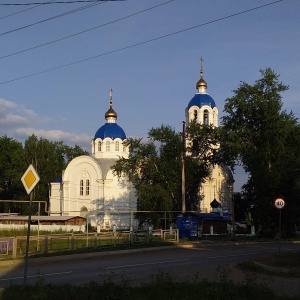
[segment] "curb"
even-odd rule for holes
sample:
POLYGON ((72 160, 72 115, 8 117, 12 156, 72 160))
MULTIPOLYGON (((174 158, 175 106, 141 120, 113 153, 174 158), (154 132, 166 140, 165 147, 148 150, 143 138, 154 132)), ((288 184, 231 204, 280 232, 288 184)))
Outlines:
POLYGON ((291 272, 291 270, 287 268, 277 267, 270 266, 254 261, 253 260, 254 265, 255 265, 264 269, 268 271, 276 272, 289 273, 291 272))

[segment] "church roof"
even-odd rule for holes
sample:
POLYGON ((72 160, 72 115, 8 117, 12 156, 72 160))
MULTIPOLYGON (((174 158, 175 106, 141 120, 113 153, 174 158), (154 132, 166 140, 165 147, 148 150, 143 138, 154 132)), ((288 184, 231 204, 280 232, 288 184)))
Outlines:
POLYGON ((108 137, 114 140, 114 139, 119 138, 123 140, 127 138, 126 137, 124 130, 116 123, 106 123, 98 129, 96 133, 95 132, 94 140, 98 138, 104 139, 107 137, 108 137))
POLYGON ((189 109, 193 106, 196 106, 200 108, 205 105, 209 106, 212 108, 216 107, 216 105, 214 99, 206 92, 207 86, 207 84, 203 77, 203 69, 202 64, 203 60, 201 56, 200 80, 196 83, 196 88, 198 91, 195 95, 189 102, 187 109, 189 109))
POLYGON ((216 107, 215 101, 214 100, 211 96, 206 93, 198 93, 189 101, 188 108, 188 109, 193 106, 196 106, 201 107, 205 105, 207 105, 211 107, 212 108, 216 107))
POLYGON ((103 159, 99 159, 93 158, 100 167, 102 171, 102 175, 106 180, 107 174, 111 169, 111 168, 118 160, 117 158, 103 159))
POLYGON ((119 138, 123 140, 127 138, 126 137, 124 130, 116 123, 117 117, 117 113, 113 110, 112 103, 112 89, 110 89, 110 106, 109 110, 105 113, 105 118, 107 122, 107 123, 100 127, 95 134, 94 139, 101 138, 102 140, 108 137, 114 140, 114 139, 119 138))

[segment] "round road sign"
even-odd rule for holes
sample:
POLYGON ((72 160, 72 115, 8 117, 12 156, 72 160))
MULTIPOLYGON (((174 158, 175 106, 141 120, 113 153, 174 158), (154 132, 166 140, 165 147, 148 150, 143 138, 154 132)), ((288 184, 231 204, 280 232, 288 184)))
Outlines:
POLYGON ((285 206, 285 200, 282 198, 277 198, 276 200, 275 198, 274 204, 277 209, 283 209, 285 206))

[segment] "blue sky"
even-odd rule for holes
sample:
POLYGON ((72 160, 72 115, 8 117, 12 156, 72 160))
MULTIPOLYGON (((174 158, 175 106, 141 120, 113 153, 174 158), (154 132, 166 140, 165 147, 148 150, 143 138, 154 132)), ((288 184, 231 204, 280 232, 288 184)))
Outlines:
MULTIPOLYGON (((252 84, 261 77, 259 70, 269 67, 279 74, 283 83, 289 85, 289 90, 283 94, 284 109, 300 117, 300 0, 275 1, 269 0, 130 0, 126 1, 105 1, 73 13, 66 13, 92 3, 57 4, 25 6, 0 6, 0 136, 6 135, 23 142, 31 133, 54 141, 61 140, 72 146, 77 144, 90 151, 90 142, 98 128, 105 123, 104 115, 109 107, 109 89, 113 89, 113 106, 118 115, 117 123, 124 129, 128 137, 146 137, 149 129, 164 124, 171 125, 176 131, 181 131, 185 108, 196 91, 195 85, 199 78, 200 57, 203 57, 204 78, 208 84, 208 93, 214 98, 222 118, 225 99, 232 96, 232 90, 236 89, 241 81, 252 84), (61 14, 65 16, 52 18, 61 14)), ((37 2, 28 0, 0 0, 0 4, 37 2)), ((245 178, 239 170, 235 176, 238 190, 245 178)))

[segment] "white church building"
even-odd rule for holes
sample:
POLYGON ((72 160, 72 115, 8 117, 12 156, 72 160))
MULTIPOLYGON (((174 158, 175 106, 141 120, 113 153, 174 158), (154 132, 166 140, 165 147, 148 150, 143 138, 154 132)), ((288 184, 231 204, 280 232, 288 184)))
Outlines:
MULTIPOLYGON (((234 179, 232 173, 229 168, 225 166, 216 165, 211 167, 211 172, 205 182, 201 184, 199 199, 200 199, 199 206, 199 212, 208 213, 212 211, 217 211, 221 213, 225 216, 229 216, 234 213, 232 200, 234 179)), ((195 120, 196 123, 218 127, 218 109, 214 100, 207 92, 207 84, 203 77, 202 58, 201 60, 200 78, 196 84, 196 88, 197 92, 189 102, 185 110, 186 126, 188 126, 191 121, 195 120)))
POLYGON ((110 90, 110 105, 109 109, 105 114, 106 123, 97 130, 92 140, 91 155, 89 156, 85 155, 74 158, 63 172, 62 177, 51 183, 50 198, 50 215, 55 216, 80 216, 87 217, 90 224, 98 228, 111 229, 114 224, 119 229, 126 229, 135 226, 133 212, 136 211, 137 204, 135 192, 132 186, 129 182, 126 177, 119 178, 113 175, 111 168, 120 157, 128 158, 129 148, 125 146, 123 142, 126 141, 126 135, 123 129, 116 123, 117 115, 112 106, 112 90, 110 90))
MULTIPOLYGON (((62 173, 62 177, 52 182, 50 192, 50 216, 80 216, 88 218, 88 222, 100 229, 110 229, 115 225, 120 229, 126 229, 137 225, 133 215, 137 208, 137 198, 133 187, 125 176, 120 178, 113 175, 111 168, 120 157, 128 158, 129 148, 122 143, 127 140, 124 130, 116 123, 117 115, 112 106, 112 90, 110 90, 110 106, 105 115, 106 123, 97 130, 92 140, 91 155, 80 156, 73 159, 62 173)), ((231 172, 226 166, 212 166, 212 170, 205 182, 201 184, 199 198, 199 211, 205 213, 217 211, 226 216, 233 214, 232 198, 234 180, 231 172)), ((202 59, 201 60, 200 80, 196 84, 197 91, 193 98, 189 101, 185 111, 186 127, 193 120, 201 124, 211 124, 218 128, 218 109, 214 100, 207 92, 207 84, 203 78, 202 59)))

